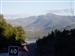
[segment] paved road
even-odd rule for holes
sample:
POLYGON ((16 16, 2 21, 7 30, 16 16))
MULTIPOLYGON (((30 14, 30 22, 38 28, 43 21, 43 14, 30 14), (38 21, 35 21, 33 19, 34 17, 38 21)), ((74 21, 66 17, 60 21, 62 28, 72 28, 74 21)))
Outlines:
MULTIPOLYGON (((37 44, 33 43, 28 45, 29 48, 29 52, 25 52, 19 51, 19 56, 35 56, 36 50, 35 52, 36 45, 37 44)), ((9 56, 8 53, 0 53, 0 56, 9 56)))

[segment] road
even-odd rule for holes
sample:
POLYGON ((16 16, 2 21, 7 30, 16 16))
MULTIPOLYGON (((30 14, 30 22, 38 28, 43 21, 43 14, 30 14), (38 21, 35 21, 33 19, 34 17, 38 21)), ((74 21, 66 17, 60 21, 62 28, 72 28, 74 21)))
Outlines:
MULTIPOLYGON (((29 49, 29 51, 28 52, 20 51, 19 52, 18 56, 35 56, 36 50, 35 52, 36 44, 34 43, 32 43, 28 45, 29 49)), ((9 54, 7 53, 0 53, 0 56, 9 56, 9 54)))

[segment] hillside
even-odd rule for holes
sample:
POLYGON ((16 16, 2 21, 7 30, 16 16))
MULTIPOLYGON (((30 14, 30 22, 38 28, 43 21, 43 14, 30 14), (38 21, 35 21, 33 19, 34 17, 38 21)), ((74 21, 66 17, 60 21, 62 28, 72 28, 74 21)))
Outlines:
POLYGON ((49 13, 46 14, 46 15, 32 16, 25 18, 20 18, 13 20, 7 20, 7 22, 11 24, 17 26, 15 25, 20 25, 21 26, 25 29, 27 34, 30 39, 34 39, 35 38, 36 39, 45 35, 46 35, 51 31, 55 29, 63 30, 64 28, 68 28, 69 25, 69 27, 73 26, 71 27, 75 26, 75 16, 63 16, 49 13))

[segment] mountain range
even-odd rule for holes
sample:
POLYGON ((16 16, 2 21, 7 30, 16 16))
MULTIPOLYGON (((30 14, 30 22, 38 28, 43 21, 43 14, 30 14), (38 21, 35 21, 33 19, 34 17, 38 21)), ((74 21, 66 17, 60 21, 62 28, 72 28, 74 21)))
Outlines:
POLYGON ((35 39, 42 38, 44 36, 48 35, 48 32, 49 34, 52 30, 59 29, 57 30, 70 29, 75 28, 75 16, 66 16, 58 15, 50 13, 46 13, 48 14, 36 16, 32 16, 25 18, 20 18, 12 20, 7 20, 7 22, 15 26, 18 25, 18 26, 22 26, 26 32, 26 33, 30 40, 31 39, 35 39))

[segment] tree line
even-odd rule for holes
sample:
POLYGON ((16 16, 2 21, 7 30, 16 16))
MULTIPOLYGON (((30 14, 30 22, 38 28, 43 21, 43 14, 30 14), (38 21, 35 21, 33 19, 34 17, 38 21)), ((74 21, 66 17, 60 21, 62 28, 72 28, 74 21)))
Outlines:
POLYGON ((37 52, 37 56, 75 56, 75 29, 65 30, 65 29, 62 31, 56 30, 51 32, 51 33, 47 35, 49 36, 46 36, 42 39, 37 40, 37 49, 36 47, 37 52))

